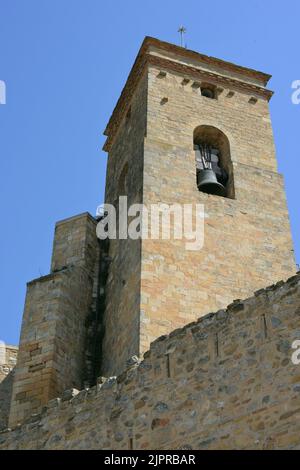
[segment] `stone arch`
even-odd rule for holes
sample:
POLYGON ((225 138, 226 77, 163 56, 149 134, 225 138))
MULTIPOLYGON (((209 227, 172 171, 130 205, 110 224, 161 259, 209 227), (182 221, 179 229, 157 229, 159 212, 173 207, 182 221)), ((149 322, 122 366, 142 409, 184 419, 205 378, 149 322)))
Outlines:
MULTIPOLYGON (((231 154, 230 142, 227 136, 223 131, 216 127, 211 125, 204 124, 198 126, 194 129, 193 136, 194 150, 204 145, 217 150, 218 160, 217 166, 221 169, 218 174, 218 180, 222 178, 222 183, 225 187, 225 191, 224 196, 232 199, 235 197, 234 186, 234 178, 231 154)), ((199 170, 196 162, 197 174, 199 170)))

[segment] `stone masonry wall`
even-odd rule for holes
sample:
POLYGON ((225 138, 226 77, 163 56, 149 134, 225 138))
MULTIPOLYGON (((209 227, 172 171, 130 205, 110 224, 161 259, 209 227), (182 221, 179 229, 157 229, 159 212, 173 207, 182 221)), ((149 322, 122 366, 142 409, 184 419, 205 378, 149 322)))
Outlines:
POLYGON ((257 103, 250 103, 251 93, 223 86, 218 91, 218 99, 211 99, 201 96, 200 85, 194 81, 192 73, 181 74, 151 66, 148 71, 147 131, 144 147, 143 202, 149 210, 152 204, 194 204, 204 204, 204 246, 199 250, 189 252, 186 248, 186 240, 161 240, 142 240, 141 297, 141 352, 145 351, 158 335, 164 334, 216 309, 223 308, 235 299, 248 297, 256 290, 294 274, 296 270, 282 175, 278 174, 268 102, 266 98, 254 95, 257 103), (209 195, 199 191, 196 185, 195 154, 193 148, 193 132, 200 125, 212 126, 223 132, 229 140, 234 179, 235 199, 209 195))
POLYGON ((40 415, 34 415, 20 427, 0 434, 0 449, 214 449, 300 449, 300 366, 292 363, 292 342, 300 337, 300 273, 289 280, 260 291, 247 300, 234 302, 226 309, 207 315, 192 323, 154 341, 141 362, 131 366, 121 376, 101 379, 96 387, 76 393, 72 391, 65 392, 61 398, 50 401, 40 415))
MULTIPOLYGON (((140 295, 141 249, 141 240, 123 239, 109 240, 109 255, 110 261, 106 289, 106 305, 104 321, 105 328, 102 352, 102 374, 116 374, 122 371, 127 360, 134 354, 139 354, 140 295)), ((147 76, 141 78, 140 83, 132 100, 127 106, 127 115, 122 122, 113 146, 108 157, 105 202, 118 206, 118 196, 127 196, 128 207, 133 204, 142 203, 143 171, 143 146, 146 129, 147 103, 147 76)))
POLYGON ((8 427, 8 418, 10 406, 11 397, 12 393, 12 389, 14 370, 16 364, 18 348, 14 346, 10 346, 3 343, 0 344, 0 430, 8 427))
POLYGON ((106 189, 106 202, 114 202, 124 189, 123 169, 128 165, 125 193, 129 196, 128 203, 143 202, 150 214, 152 204, 193 204, 194 212, 197 204, 204 204, 204 245, 199 251, 186 250, 186 240, 166 240, 111 240, 109 253, 111 260, 106 291, 105 332, 103 347, 103 373, 111 375, 121 373, 130 354, 142 354, 159 335, 167 334, 200 316, 225 307, 235 299, 248 297, 256 290, 294 274, 296 269, 282 175, 278 174, 268 100, 272 94, 264 87, 268 76, 250 72, 245 73, 239 68, 203 57, 155 40, 145 54, 144 67, 134 66, 108 127, 108 142, 105 148, 109 149, 106 189), (193 141, 194 129, 203 125, 217 129, 228 138, 234 181, 234 199, 210 195, 198 191, 196 183, 196 168, 193 141), (215 85, 217 99, 210 99, 201 95, 201 82, 215 85), (140 73, 137 82, 132 79, 140 73), (207 78, 201 79, 203 72, 207 78))
POLYGON ((67 388, 73 387, 82 388, 83 384, 85 367, 86 327, 86 320, 90 312, 93 299, 93 290, 95 263, 97 256, 98 245, 96 234, 96 221, 87 213, 58 223, 56 227, 51 274, 32 281, 28 283, 26 299, 21 331, 20 345, 15 373, 9 422, 9 426, 14 426, 32 413, 37 411, 52 398, 60 394, 67 388))

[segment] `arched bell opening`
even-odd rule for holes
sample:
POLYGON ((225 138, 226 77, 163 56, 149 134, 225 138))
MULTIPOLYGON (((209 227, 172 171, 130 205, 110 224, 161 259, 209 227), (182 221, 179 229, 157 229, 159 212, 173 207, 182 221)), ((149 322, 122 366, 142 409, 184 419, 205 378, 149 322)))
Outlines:
POLYGON ((234 187, 233 170, 230 153, 230 147, 229 140, 223 132, 212 126, 203 125, 197 127, 194 131, 194 146, 196 166, 196 176, 197 186, 200 191, 210 194, 234 199, 234 187))

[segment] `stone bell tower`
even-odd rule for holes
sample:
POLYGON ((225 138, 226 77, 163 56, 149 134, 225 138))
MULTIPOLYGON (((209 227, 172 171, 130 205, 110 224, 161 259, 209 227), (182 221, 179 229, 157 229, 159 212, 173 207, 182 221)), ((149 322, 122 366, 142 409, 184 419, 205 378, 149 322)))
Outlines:
POLYGON ((206 314, 224 308, 235 299, 247 297, 257 290, 291 275, 296 271, 282 176, 277 171, 269 107, 272 92, 265 88, 271 76, 266 74, 194 52, 147 36, 144 41, 105 132, 107 138, 104 148, 109 153, 106 186, 106 203, 115 203, 120 195, 128 195, 128 204, 143 203, 147 208, 156 203, 175 204, 203 204, 205 213, 204 226, 204 247, 197 251, 187 251, 184 240, 111 240, 109 248, 110 264, 107 282, 102 367, 103 374, 118 374, 131 354, 140 354, 148 348, 150 341, 206 314), (209 172, 204 172, 203 149, 212 170, 210 176, 216 179, 212 185, 203 183, 209 172))
POLYGON ((92 385, 100 374, 107 376, 120 374, 131 356, 141 354, 149 348, 150 342, 208 313, 224 308, 234 300, 250 296, 253 292, 295 274, 295 264, 282 176, 277 171, 271 123, 268 103, 273 93, 266 88, 268 75, 147 37, 144 41, 105 131, 107 138, 104 148, 108 153, 105 203, 117 204, 119 196, 128 196, 127 205, 142 204, 151 214, 151 207, 159 204, 183 206, 201 204, 204 209, 204 243, 201 249, 190 251, 186 246, 186 239, 154 237, 99 240, 96 235, 97 220, 87 212, 56 223, 50 274, 28 282, 18 356, 13 382, 9 426, 13 427, 67 390, 92 385))

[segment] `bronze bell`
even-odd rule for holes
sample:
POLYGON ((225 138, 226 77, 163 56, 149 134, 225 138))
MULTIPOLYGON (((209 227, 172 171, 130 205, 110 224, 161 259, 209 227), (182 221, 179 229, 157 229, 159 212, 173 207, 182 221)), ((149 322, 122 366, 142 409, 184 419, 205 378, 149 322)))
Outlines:
POLYGON ((197 186, 200 191, 210 194, 215 195, 222 196, 226 196, 226 188, 219 182, 218 181, 215 172, 211 169, 202 169, 197 172, 197 186))

